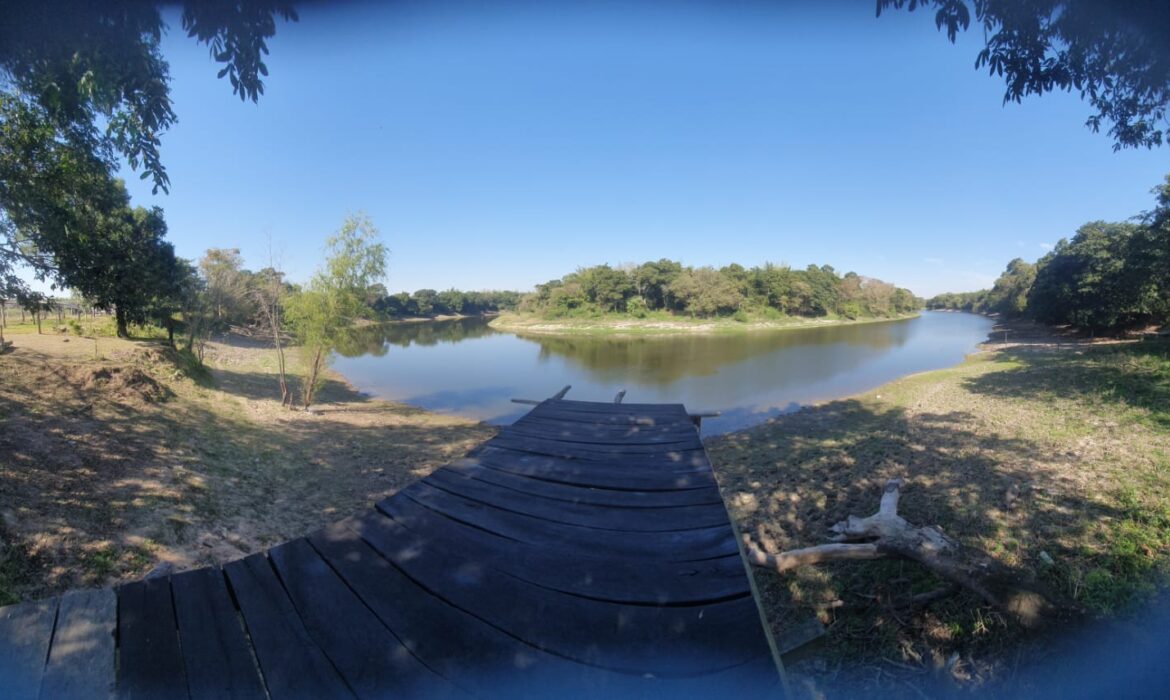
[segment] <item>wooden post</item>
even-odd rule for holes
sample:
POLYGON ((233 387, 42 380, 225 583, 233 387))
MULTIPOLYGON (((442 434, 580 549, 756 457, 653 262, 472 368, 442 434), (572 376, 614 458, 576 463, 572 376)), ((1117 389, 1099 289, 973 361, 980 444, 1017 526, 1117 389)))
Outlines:
MULTIPOLYGON (((544 402, 543 401, 530 399, 516 398, 510 398, 511 402, 520 404, 531 405, 538 405, 544 402)), ((547 400, 559 400, 563 398, 571 388, 571 385, 567 385, 547 400)))

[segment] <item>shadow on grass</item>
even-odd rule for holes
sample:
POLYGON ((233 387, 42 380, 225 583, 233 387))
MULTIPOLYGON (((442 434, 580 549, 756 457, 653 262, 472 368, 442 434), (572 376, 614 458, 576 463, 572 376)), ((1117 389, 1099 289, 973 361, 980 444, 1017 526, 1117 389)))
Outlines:
MULTIPOLYGON (((278 378, 275 373, 215 368, 210 370, 211 381, 205 385, 226 393, 253 401, 270 400, 279 402, 280 396, 278 378)), ((314 399, 315 408, 322 404, 337 402, 367 402, 371 400, 371 396, 355 390, 344 382, 334 378, 325 378, 314 399)), ((300 381, 298 376, 290 374, 287 379, 289 388, 293 393, 294 403, 300 403, 300 381)))
POLYGON ((1162 427, 1170 427, 1170 343, 1163 341, 1146 342, 1090 347, 1074 351, 1063 351, 1056 354, 1039 350, 1008 350, 1000 354, 1000 361, 1019 364, 1017 368, 984 374, 967 380, 964 388, 974 393, 999 397, 1032 399, 1048 397, 1086 401, 1099 406, 1143 409, 1149 411, 1149 418, 1162 427))
MULTIPOLYGON (((35 598, 70 587, 104 585, 114 579, 139 577, 166 554, 193 565, 238 557, 353 514, 470 449, 491 434, 482 426, 428 420, 417 411, 361 399, 341 382, 329 382, 320 396, 347 401, 343 406, 324 404, 316 415, 276 410, 258 417, 243 411, 238 403, 177 378, 171 383, 178 395, 159 403, 131 400, 77 384, 70 364, 19 348, 0 368, 0 595, 0 602, 35 598)), ((232 384, 241 395, 269 399, 276 385, 270 376, 243 374, 232 384)))
MULTIPOLYGON (((1133 598, 1136 580, 1148 580, 1165 561, 1164 551, 1139 550, 1126 559, 1095 552, 1102 523, 1125 523, 1134 516, 1125 503, 1111 504, 1087 497, 1072 474, 1066 481, 1057 470, 1037 468, 1052 460, 1050 448, 987 429, 967 411, 910 414, 902 408, 844 399, 779 418, 755 429, 706 441, 727 503, 743 530, 772 552, 826 543, 831 525, 851 515, 864 516, 876 512, 883 482, 896 476, 906 479, 899 511, 911 524, 936 524, 968 545, 979 547, 1031 577, 1061 600, 1083 604, 1087 595, 1110 596, 1119 609, 1133 598), (1140 559, 1142 571, 1127 580, 1109 568, 1131 566, 1140 559), (1095 582, 1084 576, 1100 570, 1095 582)), ((815 614, 827 627, 827 636, 805 661, 794 661, 796 672, 811 668, 830 697, 868 695, 917 697, 917 690, 933 695, 989 684, 997 693, 1031 697, 1045 681, 1031 669, 1069 666, 1070 649, 1049 644, 1054 637, 1087 624, 1076 609, 1055 619, 1049 633, 1028 633, 968 592, 916 610, 904 606, 910 595, 936 589, 943 583, 913 562, 877 561, 827 564, 784 575, 757 569, 755 576, 765 610, 782 646, 786 631, 815 614)), ((990 374, 974 380, 1009 391, 990 374)), ((1076 638, 1091 643, 1091 633, 1076 638)))

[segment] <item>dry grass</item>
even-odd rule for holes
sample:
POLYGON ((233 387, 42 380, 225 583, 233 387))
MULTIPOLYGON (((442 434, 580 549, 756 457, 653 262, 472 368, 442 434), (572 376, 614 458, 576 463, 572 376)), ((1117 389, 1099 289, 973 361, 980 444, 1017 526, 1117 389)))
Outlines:
POLYGON ((361 509, 473 447, 494 432, 488 427, 362 396, 336 376, 330 376, 313 415, 280 408, 271 349, 233 339, 208 346, 209 374, 194 373, 178 354, 158 342, 10 333, 16 347, 0 359, 0 604, 37 597, 77 585, 104 585, 142 575, 163 561, 180 569, 227 561, 309 531, 361 509))
MULTIPOLYGON (((875 510, 883 481, 898 475, 907 480, 900 512, 913 523, 940 525, 950 534, 1028 572, 1088 617, 1126 614, 1165 578, 1170 546, 1170 346, 1151 344, 1040 350, 1018 348, 975 356, 956 368, 904 378, 855 399, 836 401, 779 418, 755 429, 709 440, 708 448, 732 515, 770 551, 824 543, 828 526, 850 514, 867 515, 875 510)), ((1014 655, 1029 639, 1023 631, 967 594, 912 612, 898 607, 908 594, 932 589, 940 583, 912 563, 885 561, 817 566, 786 576, 757 570, 756 579, 766 611, 776 634, 814 614, 827 626, 827 639, 791 667, 831 697, 869 692, 917 697, 923 679, 968 688, 997 683, 1013 671, 1014 655)))

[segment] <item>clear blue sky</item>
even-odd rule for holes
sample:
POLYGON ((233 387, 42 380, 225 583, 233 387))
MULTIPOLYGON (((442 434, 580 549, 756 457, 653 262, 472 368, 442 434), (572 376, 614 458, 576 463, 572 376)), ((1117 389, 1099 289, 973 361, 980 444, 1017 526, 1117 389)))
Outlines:
POLYGON ((954 47, 935 30, 930 13, 892 12, 877 19, 870 0, 789 8, 789 3, 607 2, 456 3, 436 1, 302 7, 300 23, 280 25, 272 42, 266 93, 256 106, 234 97, 204 48, 184 36, 175 17, 164 45, 179 122, 163 138, 163 156, 172 180, 172 194, 154 197, 134 173, 126 177, 136 204, 163 206, 178 254, 195 259, 208 247, 238 247, 253 270, 267 265, 269 235, 290 278, 306 280, 320 260, 322 242, 349 212, 364 211, 376 222, 390 250, 390 290, 527 288, 580 266, 671 257, 692 265, 826 263, 900 284, 924 295, 986 287, 1012 257, 1034 260, 1089 219, 1124 219, 1153 205, 1149 191, 1170 169, 1170 150, 1112 152, 1111 140, 1082 126, 1090 109, 1075 96, 1058 93, 1003 107, 1001 82, 973 69, 978 36, 966 36, 954 47))

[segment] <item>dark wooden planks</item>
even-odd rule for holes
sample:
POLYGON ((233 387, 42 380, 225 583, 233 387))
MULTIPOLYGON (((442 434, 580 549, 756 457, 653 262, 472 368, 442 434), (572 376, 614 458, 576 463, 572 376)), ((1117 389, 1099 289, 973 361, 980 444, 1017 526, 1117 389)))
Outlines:
POLYGON ((498 448, 490 441, 476 453, 475 459, 483 466, 523 476, 549 481, 595 488, 638 491, 674 491, 690 489, 709 489, 716 486, 711 468, 686 467, 680 470, 668 469, 654 470, 633 468, 619 465, 587 464, 547 455, 537 455, 498 448))
POLYGON ((515 512, 566 524, 618 531, 647 532, 688 530, 726 525, 727 515, 722 504, 696 505, 685 508, 651 507, 629 508, 565 502, 517 492, 489 482, 481 481, 448 469, 439 469, 424 479, 424 483, 461 496, 515 512))
POLYGON ((503 426, 510 432, 562 439, 572 442, 598 443, 618 445, 666 445, 680 443, 696 444, 700 442, 698 431, 694 429, 693 425, 689 428, 661 428, 638 426, 607 426, 568 421, 563 421, 535 418, 518 420, 510 426, 503 426))
POLYGON ((482 694, 491 687, 484 688, 481 682, 502 669, 528 677, 535 682, 564 678, 580 671, 578 666, 519 641, 454 606, 413 581, 366 543, 351 526, 351 521, 344 521, 310 536, 310 542, 338 572, 387 627, 393 630, 410 650, 438 672, 464 688, 482 694))
POLYGON ((350 528, 354 520, 341 522, 309 537, 312 544, 370 607, 421 659, 479 697, 517 699, 543 699, 553 694, 565 700, 602 697, 625 698, 659 698, 680 694, 684 697, 705 697, 718 692, 743 693, 754 692, 753 697, 772 697, 758 694, 777 685, 778 679, 770 657, 764 656, 727 670, 708 675, 665 679, 638 673, 616 673, 555 656, 515 638, 428 591, 382 557, 350 528))
POLYGON ((521 440, 551 440, 564 443, 565 447, 572 449, 579 449, 590 453, 639 455, 664 453, 670 451, 678 451, 702 449, 702 445, 697 433, 648 440, 641 436, 629 437, 588 429, 549 429, 528 424, 504 426, 499 429, 497 437, 521 440))
POLYGON ((706 454, 699 444, 682 446, 677 448, 648 445, 623 446, 571 443, 563 440, 512 435, 501 433, 491 440, 491 446, 536 454, 567 458, 633 466, 678 468, 683 467, 703 468, 706 464, 706 454))
POLYGON ((755 603, 749 596, 725 602, 683 607, 621 605, 568 595, 536 586, 496 571, 485 558, 464 559, 448 551, 447 542, 439 537, 414 533, 384 515, 369 515, 355 522, 355 528, 366 542, 425 589, 513 636, 539 648, 582 663, 630 673, 649 673, 658 676, 681 676, 711 673, 747 662, 767 648, 755 603))
POLYGON ((38 697, 53 631, 58 604, 57 597, 46 600, 31 602, 0 608, 0 691, 7 698, 34 700, 38 697))
POLYGON ((352 692, 325 655, 312 639, 264 555, 255 554, 241 560, 227 564, 224 569, 246 624, 270 696, 275 700, 286 698, 330 698, 353 697, 352 692))
POLYGON ((725 556, 738 552, 738 546, 729 524, 669 532, 638 532, 609 530, 565 524, 510 511, 435 488, 424 482, 411 485, 392 498, 407 497, 450 517, 491 532, 519 541, 557 547, 565 551, 587 556, 649 558, 671 561, 690 561, 725 556))
POLYGON ((512 426, 528 426, 553 430, 579 430, 622 437, 638 437, 649 440, 662 437, 687 437, 699 433, 692 420, 661 422, 651 419, 626 418, 598 421, 587 419, 583 420, 579 415, 546 412, 544 413, 529 413, 515 420, 512 426))
POLYGON ((516 578, 547 588, 579 596, 620 603, 651 605, 693 605, 749 595, 750 591, 738 553, 699 562, 673 562, 650 559, 621 559, 613 557, 589 557, 557 547, 541 547, 502 538, 443 516, 408 499, 394 499, 384 505, 387 513, 398 523, 418 534, 443 540, 450 551, 469 559, 479 556, 491 567, 516 578))
POLYGON ((222 571, 217 568, 205 568, 175 575, 171 578, 178 630, 192 700, 211 699, 265 698, 265 691, 250 645, 228 591, 222 571))
POLYGON ((117 678, 117 697, 128 699, 188 697, 184 664, 180 649, 169 577, 161 577, 125 584, 117 589, 119 658, 117 678))
POLYGON ((447 697, 454 694, 455 688, 420 662, 361 601, 303 538, 272 548, 269 555, 304 623, 307 630, 359 697, 447 697))
POLYGON ((718 489, 713 486, 703 489, 660 491, 619 490, 593 487, 545 480, 490 468, 473 459, 463 459, 448 465, 445 469, 521 493, 559 501, 625 508, 653 508, 684 507, 698 505, 723 505, 718 489))
POLYGON ((40 689, 41 700, 88 700, 94 698, 108 699, 113 695, 115 682, 115 632, 117 621, 117 599, 112 589, 89 589, 68 592, 61 597, 53 639, 40 689))

